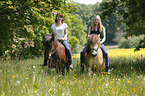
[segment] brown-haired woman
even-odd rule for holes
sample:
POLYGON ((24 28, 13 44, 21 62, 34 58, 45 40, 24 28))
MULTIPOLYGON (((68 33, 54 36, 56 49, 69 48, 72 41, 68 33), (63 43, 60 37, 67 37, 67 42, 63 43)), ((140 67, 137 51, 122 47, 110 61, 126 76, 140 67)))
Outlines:
MULTIPOLYGON (((52 35, 53 33, 58 40, 59 42, 60 40, 61 44, 63 44, 66 50, 66 54, 68 57, 70 65, 70 68, 73 68, 72 61, 72 55, 70 50, 69 45, 67 41, 68 27, 69 26, 65 23, 64 22, 63 15, 60 13, 59 13, 56 15, 55 22, 56 23, 52 24, 51 29, 53 30, 52 35)), ((43 66, 47 65, 47 60, 44 56, 44 62, 43 66)))

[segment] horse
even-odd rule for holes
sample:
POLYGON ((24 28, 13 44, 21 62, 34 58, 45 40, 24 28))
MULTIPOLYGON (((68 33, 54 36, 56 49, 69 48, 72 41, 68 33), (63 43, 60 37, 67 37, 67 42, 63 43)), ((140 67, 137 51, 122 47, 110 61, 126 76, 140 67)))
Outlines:
POLYGON ((96 72, 94 71, 100 72, 105 69, 105 61, 103 57, 103 53, 101 49, 100 36, 97 34, 91 34, 87 39, 87 43, 86 47, 84 51, 85 51, 85 59, 84 64, 86 67, 88 73, 89 71, 89 76, 91 73, 91 71, 96 72))
POLYGON ((45 50, 46 54, 46 58, 49 60, 47 60, 47 64, 49 69, 47 70, 51 71, 52 68, 55 68, 57 73, 61 72, 63 75, 65 71, 65 68, 68 73, 69 71, 69 66, 70 66, 68 58, 66 55, 65 51, 65 47, 60 43, 61 41, 59 42, 55 36, 56 35, 50 35, 48 36, 43 36, 43 45, 44 45, 46 52, 45 50))

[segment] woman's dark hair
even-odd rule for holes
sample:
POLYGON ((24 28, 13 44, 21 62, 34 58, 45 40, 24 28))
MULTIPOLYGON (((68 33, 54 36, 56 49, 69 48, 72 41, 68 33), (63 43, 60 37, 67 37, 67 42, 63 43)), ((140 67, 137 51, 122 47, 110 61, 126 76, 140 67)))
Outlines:
POLYGON ((64 23, 63 16, 61 13, 59 13, 56 15, 55 22, 56 24, 57 22, 57 18, 59 15, 62 19, 62 23, 64 23))

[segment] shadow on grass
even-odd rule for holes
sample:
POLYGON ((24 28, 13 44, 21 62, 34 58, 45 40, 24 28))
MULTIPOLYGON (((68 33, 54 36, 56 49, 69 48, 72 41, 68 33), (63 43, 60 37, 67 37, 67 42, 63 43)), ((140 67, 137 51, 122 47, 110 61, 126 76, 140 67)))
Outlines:
MULTIPOLYGON (((116 76, 127 76, 125 75, 129 76, 133 73, 139 74, 137 75, 144 74, 145 72, 145 58, 132 58, 120 57, 118 58, 110 58, 110 65, 111 75, 116 76)), ((70 71, 69 74, 65 73, 65 75, 73 75, 75 74, 79 76, 80 75, 87 74, 86 69, 83 74, 81 74, 80 69, 80 59, 78 58, 73 58, 73 66, 74 66, 73 70, 70 71)), ((55 69, 53 69, 52 72, 51 76, 61 75, 62 74, 57 74, 55 71, 55 69)), ((48 74, 46 75, 50 75, 48 71, 48 67, 46 67, 42 70, 46 71, 44 72, 48 74)))
POLYGON ((145 58, 138 58, 134 59, 136 58, 130 58, 120 57, 118 58, 110 58, 110 69, 113 68, 112 73, 112 74, 117 75, 121 74, 126 75, 130 75, 134 72, 138 74, 144 74, 145 72, 145 58))

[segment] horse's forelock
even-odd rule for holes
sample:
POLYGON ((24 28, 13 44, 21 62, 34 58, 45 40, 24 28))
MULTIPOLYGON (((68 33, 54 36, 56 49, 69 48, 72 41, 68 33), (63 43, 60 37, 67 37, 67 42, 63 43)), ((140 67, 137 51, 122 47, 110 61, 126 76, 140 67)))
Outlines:
POLYGON ((92 45, 94 45, 100 42, 100 39, 98 35, 94 34, 90 35, 90 37, 88 39, 88 43, 92 45))

